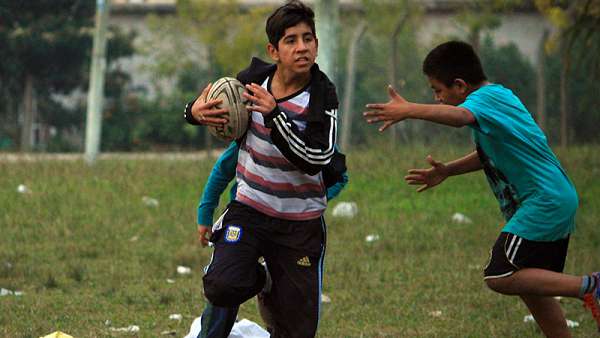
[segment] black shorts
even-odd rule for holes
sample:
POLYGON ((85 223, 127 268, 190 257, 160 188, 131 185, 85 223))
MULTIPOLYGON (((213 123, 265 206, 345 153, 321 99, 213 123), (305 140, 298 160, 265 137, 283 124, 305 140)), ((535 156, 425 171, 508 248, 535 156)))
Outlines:
POLYGON ((315 337, 319 318, 324 255, 325 251, 325 224, 322 217, 311 220, 295 221, 274 218, 233 200, 220 220, 220 228, 213 233, 211 240, 215 248, 212 259, 203 278, 205 297, 214 305, 222 307, 235 307, 256 295, 262 289, 265 282, 265 270, 258 262, 259 256, 264 258, 272 279, 272 291, 265 295, 264 302, 272 312, 274 323, 270 337, 315 337))
POLYGON ((536 268, 559 272, 563 271, 567 254, 569 240, 569 236, 563 239, 555 241, 532 241, 507 232, 501 232, 490 253, 490 260, 484 270, 484 279, 489 279, 506 277, 523 268, 536 268))

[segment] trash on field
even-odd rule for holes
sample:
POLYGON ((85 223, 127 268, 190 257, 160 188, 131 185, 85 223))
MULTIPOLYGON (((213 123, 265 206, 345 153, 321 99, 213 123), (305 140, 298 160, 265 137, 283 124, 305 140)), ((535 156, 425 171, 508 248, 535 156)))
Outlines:
POLYGON ((47 335, 40 338, 73 338, 72 336, 60 331, 57 331, 47 335))
MULTIPOLYGON (((569 328, 574 328, 579 326, 579 324, 578 322, 567 319, 566 318, 566 323, 569 328)), ((530 314, 525 316, 523 322, 527 323, 528 322, 535 322, 534 316, 530 314)))
POLYGON ((23 184, 19 184, 17 188, 17 192, 20 193, 24 194, 31 193, 31 192, 28 187, 23 184))
MULTIPOLYGON (((256 323, 246 319, 243 319, 234 323, 234 324, 228 338, 269 338, 270 334, 264 329, 256 323)), ((199 317, 194 320, 192 324, 189 333, 183 338, 196 338, 201 330, 201 317, 199 317)))
POLYGON ((117 332, 136 333, 140 331, 140 330, 139 326, 135 325, 129 325, 131 326, 118 328, 110 327, 109 330, 113 332, 117 332))
POLYGON ((181 314, 172 314, 168 317, 170 318, 168 319, 175 320, 181 321, 183 317, 182 316, 181 314))
POLYGON ((147 196, 143 196, 142 199, 143 203, 148 206, 151 207, 158 207, 159 205, 159 204, 158 200, 155 199, 147 196))
POLYGON ((472 223, 472 220, 470 218, 463 214, 457 212, 452 215, 452 221, 458 223, 464 224, 468 224, 472 223))
POLYGON ((16 296, 22 296, 23 294, 23 292, 21 291, 13 291, 8 289, 0 288, 0 296, 7 296, 11 295, 16 296))
POLYGON ((578 322, 567 319, 566 322, 568 327, 570 328, 574 328, 579 326, 579 323, 578 322))
POLYGON ((182 275, 186 275, 191 274, 191 268, 184 266, 177 266, 177 273, 182 275))
POLYGON ((339 202, 334 208, 332 212, 332 216, 337 217, 343 217, 352 218, 356 216, 358 212, 358 208, 356 203, 354 202, 339 202))
POLYGON ((468 267, 468 269, 475 270, 482 270, 482 266, 478 264, 469 264, 468 267))
POLYGON ((563 297, 559 296, 555 296, 554 299, 558 300, 560 302, 561 301, 563 297))
POLYGON ((380 238, 378 234, 371 234, 367 235, 365 239, 367 243, 368 242, 373 242, 379 240, 379 238, 380 238))
POLYGON ((171 279, 166 279, 166 282, 169 284, 174 284, 175 282, 175 280, 171 279))
POLYGON ((162 330, 161 335, 166 336, 176 336, 177 332, 176 330, 172 330, 168 331, 163 331, 162 330))
POLYGON ((440 310, 437 310, 429 312, 429 315, 433 317, 440 317, 442 315, 442 311, 440 310))
POLYGON ((321 302, 324 303, 331 303, 331 298, 328 296, 324 294, 321 294, 321 302))

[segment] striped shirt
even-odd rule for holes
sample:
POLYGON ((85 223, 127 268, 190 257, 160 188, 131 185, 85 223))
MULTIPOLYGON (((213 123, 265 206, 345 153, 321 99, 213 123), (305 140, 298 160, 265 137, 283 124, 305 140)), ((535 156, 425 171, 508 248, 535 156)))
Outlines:
MULTIPOLYGON (((250 124, 245 141, 241 144, 236 171, 236 178, 238 185, 236 200, 272 217, 293 220, 306 220, 320 217, 325 209, 327 204, 326 189, 321 173, 314 175, 308 175, 286 159, 272 141, 270 135, 271 130, 265 126, 263 116, 260 112, 252 112, 250 124)), ((306 126, 306 119, 310 95, 307 87, 303 91, 277 102, 278 107, 295 126, 302 132, 306 126)), ((269 77, 263 82, 262 87, 267 88, 269 77)))

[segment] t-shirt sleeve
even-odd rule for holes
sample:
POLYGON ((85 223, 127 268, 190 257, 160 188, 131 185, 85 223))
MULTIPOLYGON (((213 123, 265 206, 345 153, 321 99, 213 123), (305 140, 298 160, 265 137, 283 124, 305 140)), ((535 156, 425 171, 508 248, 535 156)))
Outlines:
POLYGON ((503 125, 500 120, 501 116, 492 104, 490 98, 476 92, 468 96, 465 101, 458 106, 466 109, 472 113, 475 118, 476 122, 470 125, 470 127, 486 135, 491 135, 496 134, 503 129, 503 125))

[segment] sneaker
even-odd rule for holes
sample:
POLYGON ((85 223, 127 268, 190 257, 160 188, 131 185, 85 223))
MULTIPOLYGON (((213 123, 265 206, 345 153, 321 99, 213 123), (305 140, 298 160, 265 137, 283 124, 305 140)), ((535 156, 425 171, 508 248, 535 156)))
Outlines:
POLYGON ((584 307, 590 310, 595 321, 598 327, 598 331, 600 332, 600 272, 596 272, 591 275, 596 281, 596 288, 592 292, 585 294, 583 299, 584 301, 584 307))
POLYGON ((260 263, 265 267, 266 277, 265 284, 263 288, 257 295, 257 305, 260 315, 262 319, 265 324, 267 331, 272 332, 274 325, 274 320, 272 312, 269 309, 269 305, 265 304, 270 302, 265 299, 269 297, 272 286, 272 280, 268 269, 264 261, 260 263))

